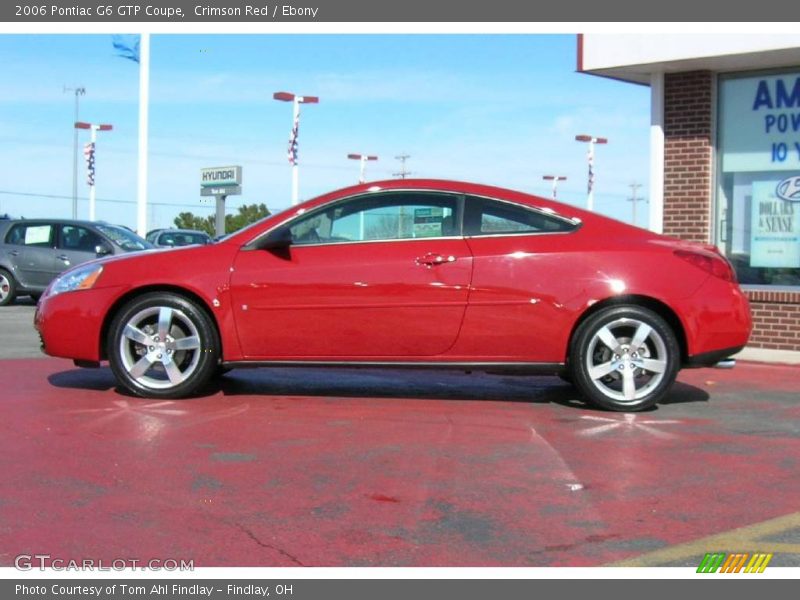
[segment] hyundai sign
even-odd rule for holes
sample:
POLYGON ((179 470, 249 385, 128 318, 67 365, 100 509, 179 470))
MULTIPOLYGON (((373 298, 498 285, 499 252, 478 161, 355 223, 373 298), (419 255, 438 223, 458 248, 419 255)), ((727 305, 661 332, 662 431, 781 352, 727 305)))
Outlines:
POLYGON ((201 188, 225 188, 229 187, 233 188, 241 185, 242 179, 242 166, 227 166, 225 167, 219 167, 205 168, 201 169, 201 188))

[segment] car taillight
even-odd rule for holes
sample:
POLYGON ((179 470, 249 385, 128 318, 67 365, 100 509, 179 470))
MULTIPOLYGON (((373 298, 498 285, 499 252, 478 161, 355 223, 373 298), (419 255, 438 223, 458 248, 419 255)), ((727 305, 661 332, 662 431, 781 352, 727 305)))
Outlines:
POLYGON ((714 256, 709 254, 684 250, 675 250, 675 255, 684 260, 723 280, 736 283, 736 274, 729 262, 723 256, 714 256))

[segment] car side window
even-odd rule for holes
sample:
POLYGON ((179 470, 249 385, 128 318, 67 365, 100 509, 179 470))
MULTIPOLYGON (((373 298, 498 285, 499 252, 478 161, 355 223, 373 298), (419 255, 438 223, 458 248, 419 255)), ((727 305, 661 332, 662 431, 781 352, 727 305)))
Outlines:
POLYGON ((84 227, 72 225, 61 225, 61 233, 58 244, 59 249, 84 252, 95 252, 96 247, 102 243, 102 239, 95 233, 84 227))
POLYGON ((459 198, 453 194, 426 192, 398 192, 360 196, 340 203, 321 212, 312 213, 290 225, 293 245, 374 241, 383 241, 450 236, 458 235, 456 216, 459 198))
POLYGON ((465 204, 464 235, 473 236, 500 235, 527 233, 544 233, 567 232, 575 229, 577 224, 554 215, 549 215, 534 209, 499 201, 483 198, 467 198, 465 204))
POLYGON ((31 247, 35 247, 48 248, 52 247, 53 226, 48 224, 17 224, 11 228, 6 237, 6 243, 31 247))

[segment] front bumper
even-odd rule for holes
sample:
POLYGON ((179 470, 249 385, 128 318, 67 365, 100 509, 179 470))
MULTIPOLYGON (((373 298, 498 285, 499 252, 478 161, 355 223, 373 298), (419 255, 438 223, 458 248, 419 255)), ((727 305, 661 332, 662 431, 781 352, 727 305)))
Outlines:
POLYGON ((115 287, 106 287, 62 293, 54 296, 46 295, 39 301, 34 317, 34 325, 40 336, 43 352, 51 356, 86 361, 100 361, 102 356, 102 342, 101 335, 105 315, 119 296, 121 288, 115 287))

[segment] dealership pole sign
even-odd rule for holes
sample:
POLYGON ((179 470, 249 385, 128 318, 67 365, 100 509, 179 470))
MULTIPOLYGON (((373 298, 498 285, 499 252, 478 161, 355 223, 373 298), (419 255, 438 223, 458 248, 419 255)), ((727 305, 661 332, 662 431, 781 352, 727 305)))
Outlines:
POLYGON ((242 166, 227 166, 225 167, 214 167, 201 169, 200 176, 201 196, 214 196, 216 200, 215 232, 217 236, 225 235, 225 200, 228 195, 239 195, 243 192, 241 187, 242 179, 242 166))

